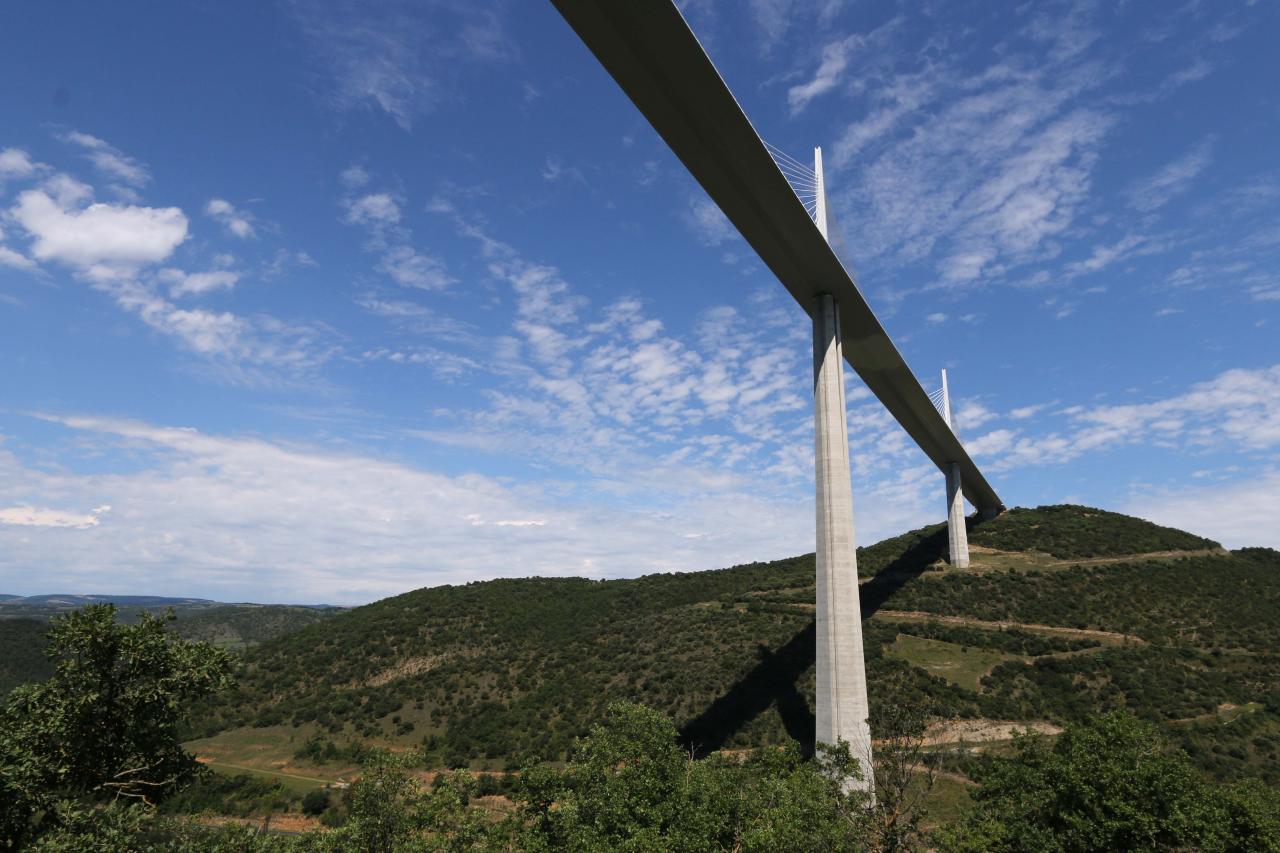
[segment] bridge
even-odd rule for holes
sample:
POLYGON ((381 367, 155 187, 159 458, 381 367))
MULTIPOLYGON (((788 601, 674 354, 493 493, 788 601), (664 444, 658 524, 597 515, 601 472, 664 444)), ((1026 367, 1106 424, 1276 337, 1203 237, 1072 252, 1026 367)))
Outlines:
POLYGON ((983 517, 1002 512, 1003 502, 961 444, 950 422, 950 405, 935 404, 898 351, 833 246, 835 231, 827 202, 820 149, 816 150, 813 169, 762 141, 672 0, 552 0, 556 8, 770 270, 813 320, 817 531, 816 698, 817 743, 847 742, 863 767, 862 787, 874 792, 857 578, 843 367, 846 361, 926 455, 945 474, 952 564, 960 566, 969 562, 962 498, 967 498, 983 517))

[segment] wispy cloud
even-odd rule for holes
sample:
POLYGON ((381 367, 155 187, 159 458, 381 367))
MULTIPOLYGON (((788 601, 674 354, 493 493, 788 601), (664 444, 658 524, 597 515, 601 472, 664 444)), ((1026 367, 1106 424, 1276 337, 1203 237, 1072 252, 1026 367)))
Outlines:
POLYGON ((578 166, 564 164, 559 157, 550 156, 546 158, 542 174, 543 179, 549 182, 555 182, 563 180, 571 180, 586 188, 590 188, 590 184, 582 170, 578 166))
POLYGON ((806 82, 792 87, 788 90, 787 97, 793 115, 802 111, 811 101, 835 88, 849 63, 849 55, 862 40, 855 35, 840 41, 829 43, 823 48, 819 65, 812 78, 806 82))
POLYGON ((715 203, 705 196, 691 197, 685 210, 682 215, 684 221, 694 235, 704 244, 710 246, 718 246, 735 238, 738 234, 727 218, 715 203))
POLYGON ((240 274, 225 269, 191 273, 169 266, 155 273, 156 266, 170 259, 189 236, 189 220, 180 208, 93 202, 93 188, 58 172, 37 187, 20 193, 7 215, 30 240, 30 261, 63 266, 150 328, 176 340, 185 350, 219 365, 224 379, 240 382, 265 382, 261 369, 307 370, 329 358, 331 347, 320 343, 325 334, 306 324, 287 323, 265 314, 248 317, 231 312, 181 307, 170 300, 234 287, 240 274), (160 293, 161 286, 169 290, 168 298, 160 293))
POLYGON ((205 213, 219 222, 233 235, 242 239, 247 239, 256 236, 251 216, 245 212, 238 209, 225 199, 213 198, 206 204, 205 213))
POLYGON ((0 245, 0 266, 5 266, 14 269, 26 271, 33 271, 37 269, 36 263, 22 254, 8 247, 0 245))
POLYGON ((151 177, 147 169, 139 162, 103 140, 89 134, 76 131, 72 131, 61 136, 63 140, 82 149, 98 171, 107 178, 133 188, 141 188, 151 181, 151 177))
POLYGON ((971 452, 986 457, 992 470, 1001 471, 1030 466, 1065 463, 1088 453, 1100 452, 1140 443, 1181 452, 1194 452, 1228 448, 1244 452, 1267 451, 1280 446, 1280 365, 1266 368, 1229 370, 1208 381, 1194 385, 1184 393, 1147 403, 1068 408, 1063 414, 1068 421, 1053 432, 1032 435, 1005 428, 979 437, 970 446, 971 452))
POLYGON ((1280 527, 1274 523, 1280 508, 1280 470, 1272 469, 1252 472, 1249 476, 1218 483, 1180 483, 1175 486, 1145 489, 1130 496, 1120 509, 1124 512, 1180 529, 1193 530, 1221 542, 1228 547, 1264 546, 1280 549, 1280 527))
MULTIPOLYGON (((448 273, 445 263, 436 256, 420 251, 412 245, 412 232, 402 221, 404 215, 403 200, 388 191, 377 191, 346 197, 340 202, 345 212, 343 219, 346 223, 362 227, 368 236, 367 248, 382 255, 375 267, 402 287, 430 290, 444 290, 457 280, 448 273)), ((363 169, 353 174, 352 167, 344 171, 340 177, 341 183, 350 189, 365 189, 371 178, 363 169)))
POLYGON ((864 50, 874 50, 882 47, 901 22, 901 18, 895 18, 868 33, 853 33, 834 41, 827 42, 822 47, 817 68, 812 77, 805 82, 790 87, 786 93, 792 116, 800 113, 815 99, 836 89, 845 75, 856 52, 864 50))
POLYGON ((381 226, 399 223, 401 214, 400 205, 389 192, 372 193, 349 200, 346 204, 346 221, 353 224, 381 226))
POLYGON ((1003 279, 1012 267, 1040 260, 1057 250, 1051 242, 1070 229, 1085 204, 1101 146, 1116 119, 1106 108, 1081 105, 1081 95, 1099 87, 1110 71, 1080 56, 1075 47, 1090 41, 1083 30, 1063 42, 1050 61, 1034 63, 1015 53, 984 69, 963 71, 927 58, 902 68, 884 68, 892 50, 867 58, 848 71, 860 75, 871 106, 866 114, 845 127, 833 149, 831 183, 835 209, 848 231, 859 236, 859 254, 867 261, 894 266, 931 261, 937 271, 937 286, 953 287, 1003 279))
POLYGON ((0 151, 0 180, 28 177, 36 173, 41 166, 33 161, 25 150, 15 148, 6 148, 0 151))
POLYGON ((157 279, 169 286, 170 297, 176 298, 189 295, 199 295, 218 290, 232 290, 240 278, 240 273, 230 270, 215 270, 193 273, 188 273, 175 268, 164 268, 157 275, 157 279))
POLYGON ((0 507, 0 525, 7 525, 25 527, 85 529, 96 527, 99 523, 99 516, 111 508, 107 506, 86 513, 28 506, 0 507))
POLYGON ((326 100, 339 110, 364 108, 382 111, 407 132, 418 117, 432 108, 441 98, 448 97, 452 68, 460 64, 501 62, 513 57, 516 49, 506 30, 504 17, 500 10, 441 0, 416 3, 399 0, 343 0, 335 3, 318 0, 287 0, 286 7, 314 50, 328 80, 326 100))
POLYGON ((128 448, 133 461, 127 468, 87 471, 35 469, 24 465, 6 445, 0 452, 0 550, 0 570, 8 572, 39 562, 43 587, 100 589, 102 577, 111 577, 114 591, 199 594, 230 600, 361 602, 417 587, 505 575, 564 575, 611 576, 712 567, 803 550, 806 507, 773 502, 728 484, 661 505, 619 513, 602 494, 569 503, 474 474, 450 476, 362 453, 279 443, 93 416, 53 417, 80 443, 104 450, 128 448), (109 514, 29 508, 95 506, 108 501, 114 508, 109 514))
POLYGON ((456 280, 447 273, 444 265, 439 259, 425 255, 408 246, 398 246, 386 251, 378 268, 389 275, 392 279, 402 286, 428 290, 438 290, 446 288, 456 280))
POLYGON ((1064 278, 1069 279, 1100 272, 1110 266, 1133 257, 1157 251, 1162 247, 1142 234, 1128 234, 1113 243, 1095 246, 1090 257, 1065 265, 1064 278))
POLYGON ((1130 190, 1130 204, 1141 212, 1148 213, 1154 211, 1168 203, 1171 199, 1188 189, 1195 178, 1208 167, 1212 160, 1213 136, 1203 140, 1185 154, 1169 163, 1154 174, 1135 183, 1130 190))

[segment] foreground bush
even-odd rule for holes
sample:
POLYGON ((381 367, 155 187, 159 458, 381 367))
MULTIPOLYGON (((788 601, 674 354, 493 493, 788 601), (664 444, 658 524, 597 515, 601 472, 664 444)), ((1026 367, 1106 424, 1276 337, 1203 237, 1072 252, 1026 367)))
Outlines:
POLYGON ((1110 851, 1280 851, 1280 793, 1255 783, 1227 787, 1206 781, 1193 767, 1184 753, 1170 750, 1157 729, 1130 716, 1114 713, 1068 729, 1052 744, 1042 737, 1028 735, 1017 739, 1013 758, 990 760, 973 772, 981 786, 972 794, 977 805, 957 824, 938 833, 938 849, 951 853, 993 853, 1035 850, 1045 853, 1088 853, 1110 851))

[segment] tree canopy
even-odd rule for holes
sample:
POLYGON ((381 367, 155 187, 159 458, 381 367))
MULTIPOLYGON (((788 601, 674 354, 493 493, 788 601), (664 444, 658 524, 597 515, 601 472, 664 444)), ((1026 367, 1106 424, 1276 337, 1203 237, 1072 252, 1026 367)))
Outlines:
POLYGON ((229 684, 231 665, 227 653, 204 644, 182 642, 167 634, 164 619, 144 614, 135 625, 117 625, 113 605, 92 605, 53 620, 48 636, 47 652, 55 667, 49 680, 16 689, 0 712, 0 835, 14 846, 67 818, 57 803, 71 797, 105 800, 130 799, 152 802, 168 794, 189 778, 197 765, 179 744, 179 727, 190 701, 217 691, 229 684))

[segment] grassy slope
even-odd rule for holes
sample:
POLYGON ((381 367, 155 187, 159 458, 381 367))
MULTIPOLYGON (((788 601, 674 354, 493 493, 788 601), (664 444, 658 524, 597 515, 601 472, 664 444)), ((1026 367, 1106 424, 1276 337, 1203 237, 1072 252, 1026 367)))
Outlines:
POLYGON ((981 679, 1000 664, 1017 659, 1014 655, 993 649, 976 647, 908 634, 900 634, 886 650, 886 654, 898 658, 961 687, 975 691, 981 688, 981 679))
MULTIPOLYGON (((240 690, 202 713, 201 734, 227 731, 207 745, 269 731, 320 732, 340 746, 351 741, 425 746, 433 763, 497 767, 537 756, 555 757, 616 698, 652 704, 676 718, 692 743, 704 749, 811 738, 813 561, 810 556, 719 571, 602 582, 573 579, 510 580, 419 590, 356 609, 249 650, 240 690)), ((864 611, 905 610, 1134 633, 1147 643, 1096 648, 1078 639, 878 619, 864 623, 874 716, 884 703, 910 703, 942 715, 1064 721, 1116 706, 1168 723, 1204 714, 1222 703, 1262 703, 1263 709, 1248 715, 1249 726, 1177 725, 1177 734, 1218 775, 1260 774, 1280 782, 1280 695, 1271 696, 1280 676, 1280 554, 1260 548, 1229 555, 1211 541, 1120 515, 1078 506, 1014 511, 973 528, 971 543, 1013 553, 976 553, 973 571, 944 570, 945 530, 938 524, 860 550, 864 611), (1060 562, 1165 552, 1196 553, 1074 567, 1060 562), (958 670, 950 680, 916 665, 939 666, 949 652, 958 670), (975 691, 975 655, 994 668, 975 691)))

